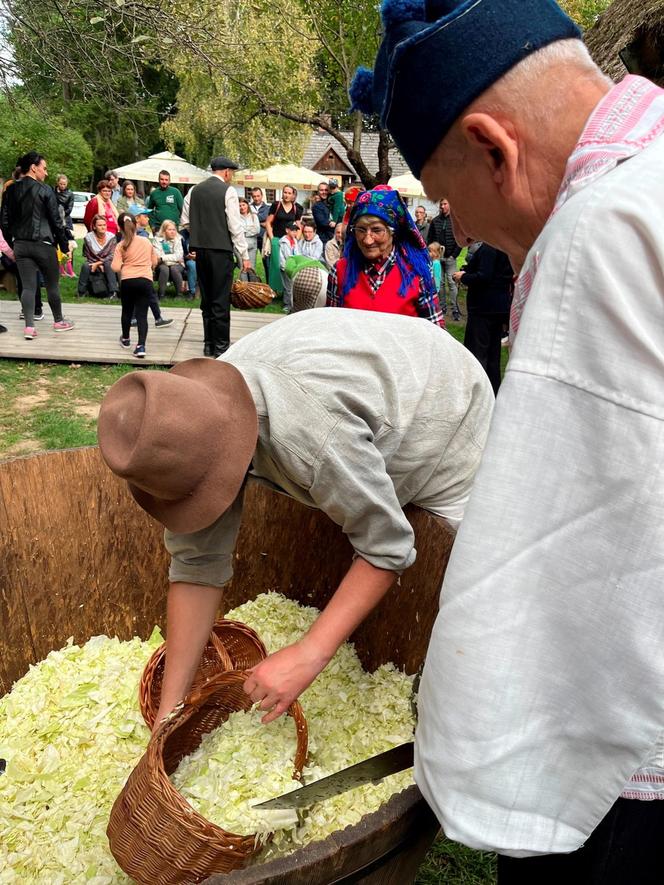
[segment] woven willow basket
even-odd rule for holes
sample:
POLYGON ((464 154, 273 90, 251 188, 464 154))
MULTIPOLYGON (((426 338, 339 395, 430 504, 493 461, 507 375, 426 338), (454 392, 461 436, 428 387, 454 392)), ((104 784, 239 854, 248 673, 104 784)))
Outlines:
MULTIPOLYGON (((266 648, 256 633, 245 624, 232 620, 220 619, 215 622, 192 685, 192 693, 196 692, 211 678, 221 672, 232 670, 243 670, 252 668, 267 656, 266 648)), ((166 643, 163 643, 152 655, 144 669, 139 687, 139 702, 142 715, 148 727, 152 729, 159 707, 165 663, 166 643)))
POLYGON ((274 298, 276 293, 272 290, 268 284, 257 281, 248 282, 237 280, 233 284, 231 290, 231 302, 233 306, 238 309, 259 309, 271 303, 274 298))
MULTIPOLYGON (((152 738, 145 753, 131 774, 113 806, 107 830, 111 852, 122 869, 140 885, 182 885, 199 882, 215 873, 228 873, 244 865, 261 847, 254 836, 242 836, 228 832, 207 820, 195 811, 168 779, 183 758, 198 748, 204 735, 221 725, 233 711, 250 709, 252 702, 242 687, 247 675, 239 670, 219 674, 185 700, 184 704, 166 719, 152 738)), ((299 703, 294 701, 288 712, 295 724, 297 742, 293 777, 299 779, 307 757, 308 735, 306 721, 299 703)))

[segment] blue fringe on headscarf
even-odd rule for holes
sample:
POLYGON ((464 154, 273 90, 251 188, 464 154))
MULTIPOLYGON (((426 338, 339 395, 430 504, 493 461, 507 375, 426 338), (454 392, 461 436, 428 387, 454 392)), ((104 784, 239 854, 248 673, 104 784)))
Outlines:
POLYGON ((357 243, 354 233, 354 226, 358 219, 364 215, 371 215, 381 219, 393 232, 396 255, 396 264, 401 273, 401 284, 397 294, 404 298, 414 278, 422 278, 425 289, 430 296, 436 295, 436 291, 431 260, 426 246, 406 205, 398 192, 385 186, 380 186, 372 190, 362 193, 354 204, 350 215, 344 253, 346 265, 341 294, 342 299, 354 288, 365 265, 366 261, 357 243))

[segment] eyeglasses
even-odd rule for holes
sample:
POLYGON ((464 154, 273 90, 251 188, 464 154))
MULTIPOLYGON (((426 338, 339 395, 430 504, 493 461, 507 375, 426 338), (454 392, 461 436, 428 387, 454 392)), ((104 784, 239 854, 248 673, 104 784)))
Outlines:
POLYGON ((388 227, 375 225, 370 227, 356 227, 354 231, 355 234, 358 239, 365 239, 370 234, 374 240, 385 240, 391 232, 388 227))

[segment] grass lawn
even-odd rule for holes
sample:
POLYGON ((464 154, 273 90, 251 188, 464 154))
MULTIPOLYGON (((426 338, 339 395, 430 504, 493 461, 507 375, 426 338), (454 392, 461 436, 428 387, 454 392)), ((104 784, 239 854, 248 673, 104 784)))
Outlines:
MULTIPOLYGON (((97 416, 100 402, 106 390, 125 373, 136 370, 136 365, 120 365, 64 364, 6 360, 0 359, 0 460, 36 452, 95 444, 97 416)), ((491 855, 473 851, 441 837, 435 843, 419 871, 416 881, 417 885, 492 885, 495 881, 495 858, 491 855)), ((79 299, 76 295, 76 279, 62 278, 61 293, 64 303, 81 302, 97 303, 104 310, 105 302, 93 298, 79 299)), ((167 297, 164 306, 190 307, 195 303, 181 298, 167 297)), ((449 322, 448 329, 461 342, 466 324, 449 322)), ((14 296, 0 290, 0 300, 14 301, 14 306, 3 305, 3 311, 19 307, 14 296)), ((281 300, 264 309, 271 312, 281 312, 281 300)), ((75 254, 75 270, 81 263, 80 247, 75 254)), ((461 310, 465 312, 465 296, 460 297, 461 310)), ((140 371, 162 371, 158 368, 146 367, 140 371)), ((503 367, 507 360, 506 348, 503 354, 503 367)))

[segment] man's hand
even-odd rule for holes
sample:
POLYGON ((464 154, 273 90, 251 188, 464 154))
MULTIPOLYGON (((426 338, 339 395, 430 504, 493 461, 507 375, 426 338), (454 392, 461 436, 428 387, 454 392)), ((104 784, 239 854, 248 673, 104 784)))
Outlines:
POLYGON ((272 655, 253 668, 244 684, 244 689, 254 702, 260 702, 260 709, 270 711, 261 721, 266 724, 279 717, 298 696, 306 689, 332 658, 340 646, 378 603, 393 584, 395 576, 393 572, 377 568, 358 556, 354 561, 326 607, 302 639, 272 655))
POLYGON ((286 711, 290 705, 313 681, 327 664, 329 659, 313 648, 305 636, 302 640, 271 655, 252 669, 244 685, 244 689, 254 703, 259 703, 259 709, 268 711, 261 721, 264 725, 276 719, 286 711))
POLYGON ((464 272, 460 271, 458 271, 452 274, 452 278, 455 283, 460 283, 461 279, 464 274, 464 272))
POLYGON ((247 259, 242 261, 242 268, 243 272, 247 272, 252 269, 252 267, 251 262, 247 259))

